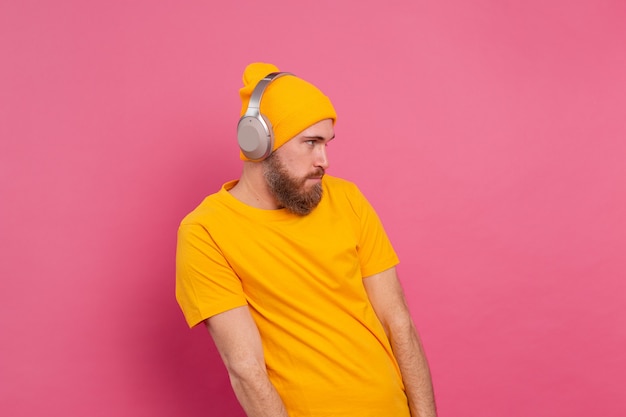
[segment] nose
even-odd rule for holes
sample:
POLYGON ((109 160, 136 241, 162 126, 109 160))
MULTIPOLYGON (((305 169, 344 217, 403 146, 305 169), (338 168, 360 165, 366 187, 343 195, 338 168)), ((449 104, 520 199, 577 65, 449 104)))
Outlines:
POLYGON ((329 162, 327 154, 327 148, 325 143, 321 143, 318 145, 318 149, 316 157, 315 166, 321 168, 325 170, 329 167, 329 162))

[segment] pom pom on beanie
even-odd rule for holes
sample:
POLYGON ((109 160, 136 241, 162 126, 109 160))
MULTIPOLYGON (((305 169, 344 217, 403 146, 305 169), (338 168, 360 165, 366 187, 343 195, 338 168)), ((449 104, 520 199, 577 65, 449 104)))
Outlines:
MULTIPOLYGON (((276 79, 269 84, 263 94, 259 111, 269 119, 273 127, 274 139, 273 151, 310 126, 322 120, 329 119, 336 121, 336 112, 329 98, 322 93, 317 87, 293 75, 288 75, 276 79)), ((243 86, 239 91, 242 102, 241 116, 246 112, 251 95, 259 81, 269 74, 280 70, 275 66, 267 63, 252 63, 247 66, 243 74, 243 86)), ((249 160, 240 152, 240 159, 249 160)))

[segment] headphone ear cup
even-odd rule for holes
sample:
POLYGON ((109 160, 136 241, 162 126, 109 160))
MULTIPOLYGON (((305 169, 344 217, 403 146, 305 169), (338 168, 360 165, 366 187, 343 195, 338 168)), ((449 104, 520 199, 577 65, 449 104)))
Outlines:
POLYGON ((259 161, 264 159, 271 153, 273 146, 273 133, 271 124, 267 118, 261 114, 250 116, 245 116, 240 119, 237 129, 237 137, 239 146, 244 156, 253 161, 259 161))
POLYGON ((237 137, 240 149, 243 155, 250 160, 255 161, 261 161, 270 155, 273 149, 274 139, 272 126, 268 118, 260 113, 260 109, 261 99, 266 88, 273 80, 286 75, 292 75, 291 73, 281 72, 275 72, 269 74, 256 85, 251 95, 248 107, 243 115, 240 119, 237 128, 237 137))

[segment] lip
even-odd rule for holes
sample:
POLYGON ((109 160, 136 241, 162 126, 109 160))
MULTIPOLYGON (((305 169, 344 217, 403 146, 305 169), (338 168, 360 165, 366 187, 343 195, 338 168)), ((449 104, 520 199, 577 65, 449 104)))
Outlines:
POLYGON ((306 179, 306 183, 311 186, 321 184, 322 177, 320 176, 311 176, 313 177, 309 177, 306 179))

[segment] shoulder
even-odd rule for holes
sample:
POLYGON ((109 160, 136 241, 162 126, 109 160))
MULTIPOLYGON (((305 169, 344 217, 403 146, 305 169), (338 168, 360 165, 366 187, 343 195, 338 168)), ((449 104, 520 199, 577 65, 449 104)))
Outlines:
POLYGON ((182 219, 180 226, 203 225, 215 220, 227 210, 230 204, 229 201, 227 188, 228 189, 230 182, 223 185, 220 190, 204 198, 201 203, 197 206, 182 219))
POLYGON ((323 185, 327 188, 329 192, 359 193, 360 195, 360 192, 356 184, 351 181, 341 178, 328 175, 323 176, 323 185))
POLYGON ((361 213, 363 206, 368 204, 366 199, 358 187, 354 182, 344 179, 327 175, 324 175, 324 193, 326 201, 331 205, 347 207, 356 214, 361 213))

